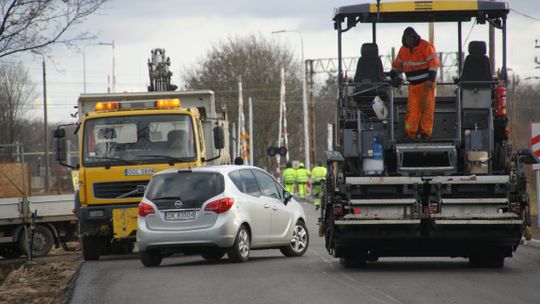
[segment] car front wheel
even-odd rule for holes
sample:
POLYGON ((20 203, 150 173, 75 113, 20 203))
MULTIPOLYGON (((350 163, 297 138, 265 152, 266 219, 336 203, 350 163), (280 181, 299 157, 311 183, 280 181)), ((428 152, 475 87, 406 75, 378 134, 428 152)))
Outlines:
POLYGON ((308 248, 309 242, 309 235, 308 231, 304 222, 298 221, 295 226, 295 228, 293 232, 293 236, 288 246, 286 247, 280 248, 280 250, 285 256, 289 257, 293 257, 300 256, 304 255, 308 248))

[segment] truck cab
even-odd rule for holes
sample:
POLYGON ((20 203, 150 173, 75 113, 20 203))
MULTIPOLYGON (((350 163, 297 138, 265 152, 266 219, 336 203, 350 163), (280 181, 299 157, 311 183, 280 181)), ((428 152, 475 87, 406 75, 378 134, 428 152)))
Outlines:
MULTIPOLYGON (((82 94, 78 102, 79 120, 77 129, 79 140, 79 164, 73 167, 78 170, 79 189, 76 194, 75 201, 80 228, 83 256, 87 260, 96 260, 102 254, 118 251, 123 252, 130 251, 133 247, 137 225, 137 206, 143 196, 147 183, 153 174, 169 168, 185 168, 201 166, 209 161, 228 162, 229 158, 225 148, 225 138, 223 133, 227 126, 226 121, 216 114, 213 91, 194 91, 192 92, 165 92, 102 94, 82 94), (205 135, 210 135, 209 142, 205 141, 205 135)), ((56 132, 59 150, 59 162, 66 160, 61 134, 64 128, 59 127, 56 132)))

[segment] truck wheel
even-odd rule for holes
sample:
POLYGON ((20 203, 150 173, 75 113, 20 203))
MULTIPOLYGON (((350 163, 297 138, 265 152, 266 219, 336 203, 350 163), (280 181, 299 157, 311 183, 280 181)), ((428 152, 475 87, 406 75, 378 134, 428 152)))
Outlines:
POLYGON ((341 265, 346 268, 357 268, 364 267, 366 264, 366 258, 360 257, 341 257, 340 260, 341 265))
POLYGON ((491 268, 500 268, 504 267, 504 262, 505 258, 503 254, 493 253, 480 253, 476 254, 469 257, 469 260, 472 265, 476 267, 491 268))
POLYGON ((83 259, 86 261, 98 260, 100 256, 100 246, 101 244, 100 239, 94 236, 82 236, 81 239, 81 244, 83 256, 83 259))
MULTIPOLYGON (((32 257, 41 257, 47 255, 51 249, 54 243, 54 237, 51 231, 46 227, 42 225, 38 225, 34 227, 34 232, 32 248, 32 257)), ((22 252, 28 256, 28 243, 26 234, 23 229, 19 238, 19 247, 22 252)))
POLYGON ((22 255, 22 251, 20 249, 17 245, 8 245, 10 246, 0 247, 0 256, 1 256, 7 259, 17 258, 21 256, 22 255))
POLYGON ((309 235, 308 231, 304 222, 298 221, 293 232, 293 236, 288 246, 286 247, 280 248, 281 253, 288 257, 293 257, 300 256, 304 255, 308 248, 309 240, 309 235))
POLYGON ((146 267, 156 267, 160 265, 162 261, 163 257, 160 252, 151 250, 149 251, 141 251, 140 254, 140 259, 142 264, 146 267))
POLYGON ((229 259, 232 263, 242 263, 248 260, 250 251, 250 234, 248 230, 245 226, 241 226, 238 232, 234 243, 232 247, 227 252, 229 259))
POLYGON ((201 254, 201 255, 205 260, 210 261, 218 261, 222 259, 226 252, 223 250, 213 250, 201 254))
POLYGON ((128 254, 133 252, 134 247, 134 243, 132 242, 114 242, 111 244, 112 248, 112 254, 128 254))

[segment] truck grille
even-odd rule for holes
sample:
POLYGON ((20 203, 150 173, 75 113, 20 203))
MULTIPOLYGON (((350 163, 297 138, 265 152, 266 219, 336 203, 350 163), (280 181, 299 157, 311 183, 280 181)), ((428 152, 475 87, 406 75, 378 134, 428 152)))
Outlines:
POLYGON ((118 197, 124 195, 122 198, 135 198, 144 196, 142 192, 135 192, 129 195, 125 195, 129 192, 137 190, 137 186, 145 185, 145 188, 149 181, 147 180, 143 180, 141 181, 113 182, 103 183, 97 183, 93 184, 94 197, 98 198, 107 199, 113 199, 118 197))

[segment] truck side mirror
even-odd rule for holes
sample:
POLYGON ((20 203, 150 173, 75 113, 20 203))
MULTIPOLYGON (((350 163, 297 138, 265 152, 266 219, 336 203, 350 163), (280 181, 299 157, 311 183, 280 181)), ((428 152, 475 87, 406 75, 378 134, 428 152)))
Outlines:
POLYGON ((216 126, 213 130, 214 144, 215 148, 219 150, 224 148, 225 146, 225 142, 224 131, 222 127, 220 126, 216 126))
POLYGON ((66 141, 64 137, 56 137, 55 135, 56 139, 56 160, 61 163, 65 162, 67 160, 67 156, 66 141))
POLYGON ((61 128, 56 128, 58 129, 54 130, 54 138, 58 139, 60 138, 64 138, 65 136, 65 129, 61 128))
POLYGON ((65 135, 66 137, 65 130, 63 127, 60 126, 55 129, 53 134, 55 139, 56 139, 56 160, 59 162, 65 162, 67 158, 67 153, 65 135))

